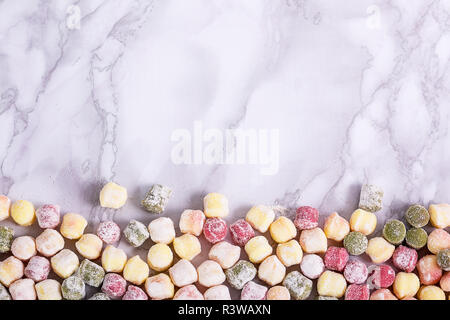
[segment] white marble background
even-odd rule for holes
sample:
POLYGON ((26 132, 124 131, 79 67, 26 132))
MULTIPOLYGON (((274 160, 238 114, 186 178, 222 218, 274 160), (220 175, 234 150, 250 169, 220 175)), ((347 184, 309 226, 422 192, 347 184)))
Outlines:
POLYGON ((150 184, 159 183, 172 186, 174 193, 165 214, 175 218, 186 208, 202 208, 202 195, 212 191, 222 192, 229 197, 232 214, 228 221, 243 216, 254 203, 278 204, 288 207, 307 205, 318 207, 323 217, 334 211, 348 217, 356 207, 361 184, 369 181, 385 189, 384 208, 379 214, 380 225, 389 217, 402 214, 408 203, 450 202, 450 99, 450 1, 428 0, 379 1, 359 0, 208 0, 102 1, 98 0, 62 1, 0 0, 0 191, 14 200, 27 199, 36 204, 58 203, 64 210, 82 213, 92 222, 86 231, 92 231, 98 221, 114 216, 123 227, 131 217, 147 223, 155 217, 141 209, 139 203, 150 184), (205 127, 224 129, 231 128, 280 129, 279 170, 276 175, 261 175, 260 168, 254 165, 175 165, 171 160, 172 132, 181 128, 191 129, 194 121, 201 121, 205 127), (103 182, 113 180, 127 187, 130 197, 126 206, 117 213, 98 208, 98 193, 103 182))

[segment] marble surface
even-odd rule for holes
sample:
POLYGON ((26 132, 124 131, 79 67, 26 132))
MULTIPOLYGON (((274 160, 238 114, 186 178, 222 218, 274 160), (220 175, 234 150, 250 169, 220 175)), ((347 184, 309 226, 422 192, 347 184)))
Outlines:
MULTIPOLYGON (((336 210, 347 218, 357 206, 361 184, 369 182, 381 186, 385 192, 383 211, 378 213, 379 225, 392 216, 400 216, 410 203, 450 202, 450 96, 450 2, 433 0, 374 1, 362 0, 335 1, 327 0, 265 0, 57 1, 26 1, 0 0, 0 192, 13 199, 28 199, 38 206, 45 203, 59 203, 64 212, 73 211, 84 215, 91 221, 87 231, 93 231, 99 221, 114 218, 123 227, 130 218, 137 218, 147 223, 155 217, 145 212, 138 203, 153 182, 173 187, 173 196, 164 215, 177 218, 184 208, 202 208, 202 196, 211 191, 225 193, 229 199, 231 210, 230 221, 243 216, 252 205, 261 203, 293 208, 299 205, 316 206, 324 217, 336 210), (217 133, 238 129, 248 132, 275 131, 279 134, 273 150, 275 169, 264 175, 261 163, 222 164, 217 162, 177 163, 173 159, 174 133, 187 131, 193 134, 196 123, 217 133), (130 199, 121 211, 106 210, 98 207, 98 193, 102 185, 111 180, 127 187, 130 199)), ((137 251, 145 258, 145 249, 137 251)))

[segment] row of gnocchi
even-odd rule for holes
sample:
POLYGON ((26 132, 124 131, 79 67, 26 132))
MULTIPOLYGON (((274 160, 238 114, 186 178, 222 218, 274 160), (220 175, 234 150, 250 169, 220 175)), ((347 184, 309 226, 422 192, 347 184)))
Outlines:
MULTIPOLYGON (((230 299, 229 286, 241 291, 241 299, 253 300, 306 299, 312 295, 315 279, 318 299, 374 300, 379 299, 445 299, 450 289, 450 234, 444 229, 450 226, 450 204, 430 205, 428 210, 420 205, 413 205, 405 213, 406 224, 399 220, 393 219, 386 222, 379 237, 367 238, 375 232, 378 220, 376 214, 381 208, 383 192, 375 185, 364 185, 361 190, 359 207, 348 221, 336 212, 327 217, 323 229, 319 227, 319 211, 309 206, 298 207, 294 221, 284 216, 276 216, 273 207, 261 205, 251 208, 244 219, 240 219, 228 226, 225 220, 229 213, 227 197, 214 192, 205 196, 203 210, 186 210, 180 215, 179 228, 182 234, 177 237, 173 221, 168 217, 153 219, 148 226, 132 219, 123 231, 114 221, 104 221, 98 226, 96 234, 83 233, 88 223, 82 215, 66 212, 60 225, 60 208, 56 205, 45 205, 35 210, 31 202, 20 200, 12 204, 6 196, 0 196, 0 221, 11 217, 18 224, 24 226, 31 225, 35 219, 44 231, 37 237, 25 236, 15 238, 13 229, 0 225, 0 252, 13 254, 0 263, 0 299, 80 300, 86 297, 86 285, 102 290, 89 298, 94 300, 117 299, 129 300, 166 299, 230 299), (140 247, 148 238, 154 243, 148 251, 146 262, 137 255, 128 259, 124 251, 116 247, 121 235, 132 247, 140 247), (199 238, 201 234, 211 245, 207 259, 196 268, 191 261, 203 251, 199 238), (83 258, 81 264, 77 253, 65 248, 65 239, 74 240, 76 250, 83 258), (368 266, 356 256, 367 255, 373 263, 368 266), (63 282, 48 278, 50 271, 54 272, 63 282), (429 235, 424 228, 430 221, 434 229, 429 235), (249 261, 240 260, 242 246, 249 261), (419 259, 418 249, 429 251, 419 259), (328 239, 337 242, 337 246, 328 246, 328 239), (233 243, 225 240, 229 231, 233 243), (197 284, 207 289, 201 294, 197 284)), ((142 201, 143 208, 154 213, 163 213, 172 191, 165 186, 154 185, 142 201)), ((100 193, 100 206, 119 210, 127 201, 126 188, 113 183, 107 183, 100 193)))

